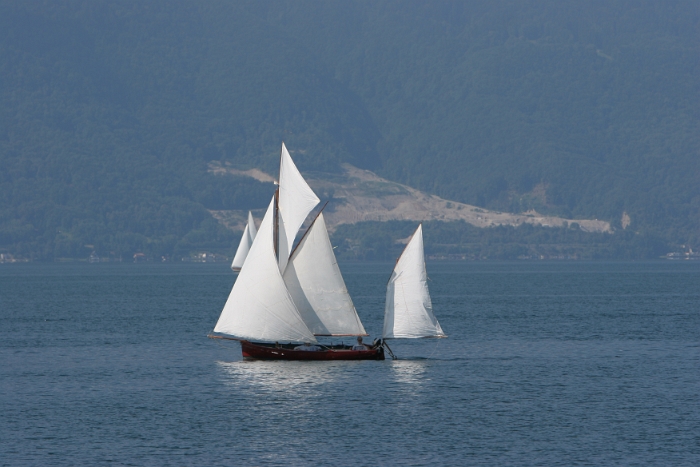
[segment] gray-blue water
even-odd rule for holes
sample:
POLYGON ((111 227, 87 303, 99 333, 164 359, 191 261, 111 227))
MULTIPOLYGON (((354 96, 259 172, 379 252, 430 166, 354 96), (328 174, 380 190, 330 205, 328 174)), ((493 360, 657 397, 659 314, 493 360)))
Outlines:
MULTIPOLYGON (((391 346, 401 360, 354 362, 279 362, 241 361, 239 344, 224 345, 208 338, 235 278, 225 265, 98 264, 94 265, 0 265, 0 465, 25 466, 106 465, 515 465, 700 465, 700 263, 658 262, 642 263, 428 263, 434 309, 449 339, 396 342, 391 346)), ((384 289, 392 264, 346 264, 341 266, 359 313, 372 337, 381 331, 384 289)))

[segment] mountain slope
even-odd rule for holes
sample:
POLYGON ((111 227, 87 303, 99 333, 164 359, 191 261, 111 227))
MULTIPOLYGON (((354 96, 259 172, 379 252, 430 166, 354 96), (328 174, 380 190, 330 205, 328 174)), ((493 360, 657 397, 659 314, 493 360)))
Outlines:
POLYGON ((87 256, 93 249, 119 256, 145 251, 154 256, 183 255, 202 249, 225 251, 236 237, 212 218, 209 211, 264 207, 268 188, 249 178, 226 179, 207 173, 209 161, 275 173, 281 140, 296 151, 295 159, 302 170, 342 174, 343 162, 426 193, 489 210, 518 213, 532 211, 565 218, 601 219, 617 230, 653 237, 664 245, 700 243, 700 14, 694 1, 680 1, 662 5, 617 0, 579 5, 545 0, 514 3, 504 0, 476 2, 360 1, 321 3, 314 1, 246 2, 209 1, 198 5, 188 1, 110 2, 76 0, 62 3, 0 1, 0 252, 38 259, 87 256))
MULTIPOLYGON (((546 227, 567 227, 574 224, 584 232, 613 233, 610 223, 604 221, 580 219, 565 219, 553 216, 544 216, 534 211, 516 214, 492 211, 427 194, 408 186, 386 180, 367 170, 359 169, 349 164, 342 164, 342 174, 316 173, 306 173, 305 177, 310 186, 328 202, 324 217, 329 230, 334 231, 339 225, 375 221, 381 222, 392 221, 436 221, 449 222, 462 221, 480 228, 503 226, 516 227, 525 224, 546 227)), ((209 172, 220 175, 248 176, 263 183, 268 182, 272 193, 274 177, 257 169, 243 171, 227 167, 214 162, 210 164, 209 172)), ((247 210, 213 210, 211 214, 229 228, 242 232, 247 221, 247 210)), ((260 217, 264 211, 259 210, 255 213, 260 217)))

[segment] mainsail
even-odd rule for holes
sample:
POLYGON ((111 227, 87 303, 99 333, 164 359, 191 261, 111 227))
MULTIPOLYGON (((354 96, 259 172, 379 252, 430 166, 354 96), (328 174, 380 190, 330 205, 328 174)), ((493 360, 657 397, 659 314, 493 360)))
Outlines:
POLYGON ((251 212, 249 210, 248 221, 245 227, 242 237, 230 268, 235 271, 240 271, 244 263, 257 232, 255 225, 254 219, 251 212))
POLYGON ((407 245, 397 263, 387 286, 384 327, 383 332, 383 338, 410 338, 433 337, 446 337, 433 313, 427 282, 427 275, 425 265, 422 232, 422 227, 420 224, 416 231, 407 245))
POLYGON ((349 295, 336 260, 322 212, 311 225, 290 258, 283 275, 286 286, 306 325, 315 335, 326 336, 357 335, 367 335, 349 295))
POLYGON ((297 168, 283 142, 282 146, 279 181, 279 241, 278 246, 279 268, 282 274, 286 267, 291 249, 296 235, 307 216, 320 201, 316 195, 306 182, 297 168))
POLYGON ((215 332, 229 334, 240 338, 261 341, 316 342, 314 335, 304 323, 286 287, 278 266, 274 251, 273 232, 274 202, 273 198, 250 249, 243 268, 238 276, 214 330, 215 332))

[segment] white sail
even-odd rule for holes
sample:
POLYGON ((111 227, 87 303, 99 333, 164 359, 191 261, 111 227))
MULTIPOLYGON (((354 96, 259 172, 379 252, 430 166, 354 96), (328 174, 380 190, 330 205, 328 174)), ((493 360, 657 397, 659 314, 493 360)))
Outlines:
POLYGON ((260 226, 259 231, 250 249, 245 263, 234 285, 214 330, 215 332, 228 334, 244 339, 260 341, 309 342, 316 342, 314 335, 304 323, 286 288, 274 254, 273 235, 274 198, 260 226))
POLYGON ((282 217, 281 209, 278 209, 277 213, 278 217, 278 233, 277 237, 278 243, 277 242, 278 252, 278 264, 280 272, 283 273, 286 268, 291 248, 291 245, 289 245, 286 233, 284 221, 282 217))
POLYGON ((249 227, 250 226, 246 225, 235 255, 231 265, 231 269, 235 271, 240 271, 247 256, 251 245, 252 245, 252 240, 249 231, 249 227))
POLYGON ((249 210, 248 222, 245 227, 242 237, 231 265, 231 269, 234 271, 240 271, 248 254, 250 248, 256 235, 257 231, 252 213, 249 210))
POLYGON ((425 265, 422 232, 422 226, 419 226, 404 250, 395 267, 387 287, 383 338, 410 338, 433 337, 446 337, 433 313, 427 282, 427 275, 425 265))
POLYGON ((323 216, 319 215, 292 254, 283 276, 286 285, 307 327, 316 335, 367 335, 349 295, 336 260, 323 216))
POLYGON ((254 240, 257 234, 257 230, 255 225, 255 221, 251 211, 250 212, 249 210, 247 227, 249 228, 249 234, 251 239, 251 243, 252 245, 252 240, 254 240))
POLYGON ((320 200, 306 182, 295 165, 283 142, 282 146, 279 182, 279 208, 280 212, 279 247, 279 259, 280 271, 284 272, 294 240, 298 231, 306 218, 320 200))

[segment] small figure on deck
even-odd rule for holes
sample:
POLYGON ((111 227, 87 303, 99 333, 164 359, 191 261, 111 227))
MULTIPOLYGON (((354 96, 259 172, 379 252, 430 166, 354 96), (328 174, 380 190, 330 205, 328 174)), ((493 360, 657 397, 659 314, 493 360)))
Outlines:
POLYGON ((357 336, 357 344, 352 347, 352 350, 370 350, 372 347, 366 344, 363 344, 363 340, 361 336, 357 336))
POLYGON ((294 348, 294 350, 309 351, 318 351, 322 350, 320 346, 316 345, 312 345, 308 342, 306 342, 302 345, 298 346, 294 348))

